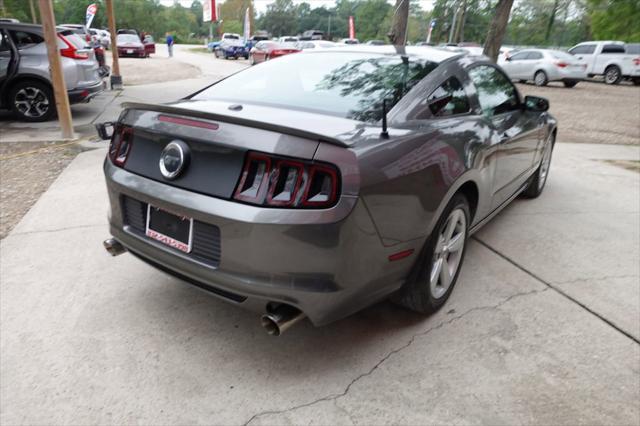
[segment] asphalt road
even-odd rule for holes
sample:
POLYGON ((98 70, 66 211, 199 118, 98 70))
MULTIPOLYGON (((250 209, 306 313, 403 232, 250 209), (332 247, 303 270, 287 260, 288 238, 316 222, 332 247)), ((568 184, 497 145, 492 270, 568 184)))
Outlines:
MULTIPOLYGON (((306 321, 279 338, 266 336, 256 315, 230 305, 151 268, 127 254, 111 259, 100 244, 108 235, 106 194, 101 169, 106 147, 80 154, 0 245, 0 424, 427 424, 640 424, 640 175, 604 160, 640 161, 640 146, 563 144, 562 124, 546 191, 537 200, 517 200, 472 238, 460 279, 446 307, 432 317, 422 317, 384 302, 326 327, 314 328, 306 321)), ((135 95, 161 97, 157 90, 137 85, 135 95)))

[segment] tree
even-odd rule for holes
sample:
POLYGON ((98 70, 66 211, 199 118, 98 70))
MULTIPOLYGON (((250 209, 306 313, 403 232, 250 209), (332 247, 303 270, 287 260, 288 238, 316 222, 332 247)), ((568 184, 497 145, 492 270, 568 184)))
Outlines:
POLYGON ((391 44, 404 46, 406 44, 407 34, 407 29, 409 17, 409 0, 397 0, 394 9, 394 14, 392 18, 392 22, 391 29, 388 35, 391 44))
POLYGON ((511 9, 513 4, 513 0, 499 0, 495 8, 495 13, 487 34, 487 39, 485 43, 483 53, 496 63, 499 54, 499 50, 501 46, 507 26, 511 9))
POLYGON ((296 6, 294 5, 292 0, 277 0, 267 6, 267 9, 260 21, 261 28, 276 36, 290 35, 297 30, 296 15, 296 6))
POLYGON ((620 40, 628 42, 640 42, 640 2, 637 0, 588 0, 587 5, 588 12, 591 22, 591 31, 595 39, 609 39, 620 40))

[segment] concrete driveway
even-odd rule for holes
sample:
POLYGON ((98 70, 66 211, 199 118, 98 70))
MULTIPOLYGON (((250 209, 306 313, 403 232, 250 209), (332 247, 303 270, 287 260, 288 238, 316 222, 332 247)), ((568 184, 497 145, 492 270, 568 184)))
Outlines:
POLYGON ((306 321, 278 339, 266 335, 257 316, 230 305, 151 268, 127 254, 111 259, 100 245, 107 236, 106 195, 101 170, 105 148, 83 153, 69 166, 8 237, 0 242, 0 423, 5 424, 445 424, 640 424, 640 373, 640 175, 600 160, 640 160, 640 147, 558 144, 546 192, 538 200, 518 200, 472 239, 460 279, 448 304, 436 315, 425 318, 384 302, 324 328, 314 328, 306 321))

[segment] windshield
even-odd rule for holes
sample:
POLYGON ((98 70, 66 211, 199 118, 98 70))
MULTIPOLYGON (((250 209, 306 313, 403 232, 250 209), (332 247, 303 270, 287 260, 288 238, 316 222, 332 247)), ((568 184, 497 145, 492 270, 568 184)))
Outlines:
POLYGON ((410 89, 430 72, 437 67, 437 63, 411 58, 404 60, 398 55, 384 55, 367 53, 339 52, 330 50, 320 53, 288 55, 245 70, 219 82, 193 97, 197 100, 221 100, 269 105, 316 112, 364 121, 376 121, 382 119, 382 99, 387 100, 387 109, 391 109, 410 89))
POLYGON ((129 34, 119 34, 117 37, 117 42, 134 43, 140 43, 140 39, 137 35, 129 34))

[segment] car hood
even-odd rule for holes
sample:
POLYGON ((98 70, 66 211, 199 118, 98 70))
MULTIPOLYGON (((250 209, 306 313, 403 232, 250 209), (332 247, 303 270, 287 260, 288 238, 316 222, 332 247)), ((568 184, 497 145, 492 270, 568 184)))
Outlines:
POLYGON ((124 103, 123 108, 147 110, 190 116, 249 126, 320 141, 326 142, 345 147, 353 146, 360 140, 380 134, 380 127, 376 125, 346 118, 283 108, 243 103, 238 111, 238 103, 218 100, 196 100, 186 99, 171 103, 160 105, 132 103, 124 103))

